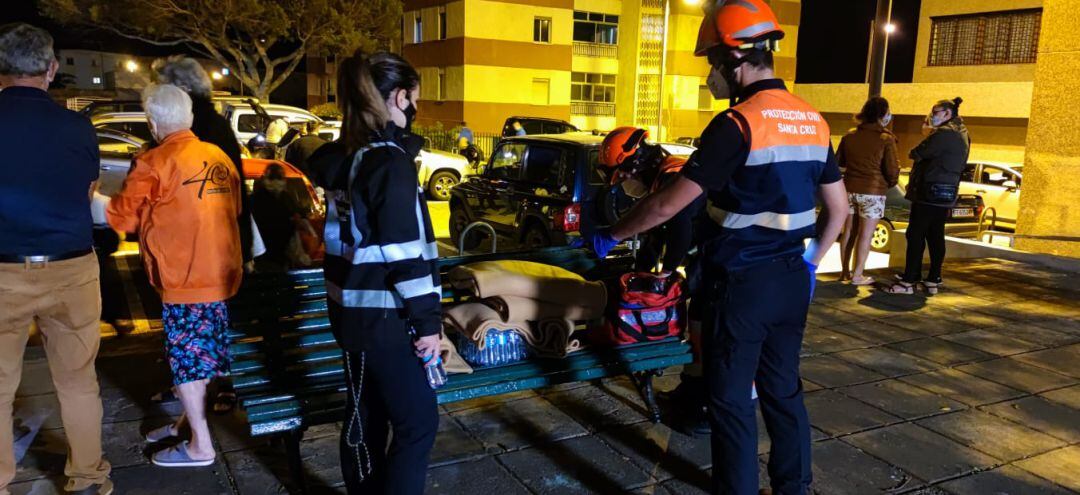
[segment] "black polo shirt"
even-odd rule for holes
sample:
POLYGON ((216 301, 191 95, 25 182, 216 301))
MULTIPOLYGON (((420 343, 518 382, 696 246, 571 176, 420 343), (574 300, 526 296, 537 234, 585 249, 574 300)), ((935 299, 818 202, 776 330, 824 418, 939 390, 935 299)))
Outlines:
POLYGON ((99 151, 95 132, 88 119, 55 103, 45 91, 35 88, 15 86, 0 91, 0 207, 0 254, 29 256, 38 255, 55 255, 92 247, 92 223, 89 194, 90 184, 99 177, 99 151))

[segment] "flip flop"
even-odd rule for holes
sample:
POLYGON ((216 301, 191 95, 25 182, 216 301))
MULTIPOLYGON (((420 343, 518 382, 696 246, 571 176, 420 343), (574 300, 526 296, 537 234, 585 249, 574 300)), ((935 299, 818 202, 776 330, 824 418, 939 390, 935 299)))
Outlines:
POLYGON ((850 280, 850 284, 856 286, 868 286, 874 284, 875 280, 873 277, 868 277, 864 276, 863 278, 857 279, 853 278, 850 280))
POLYGON ((165 467, 198 467, 211 465, 217 460, 214 458, 203 460, 197 460, 193 459, 188 455, 187 448, 188 442, 183 442, 175 446, 155 453, 152 457, 152 463, 158 466, 165 467))
POLYGON ((884 292, 891 294, 908 294, 906 295, 914 294, 914 285, 900 281, 895 283, 884 288, 884 292))
POLYGON ((173 430, 174 424, 170 423, 146 433, 145 438, 148 443, 156 443, 171 438, 179 436, 179 433, 173 430))

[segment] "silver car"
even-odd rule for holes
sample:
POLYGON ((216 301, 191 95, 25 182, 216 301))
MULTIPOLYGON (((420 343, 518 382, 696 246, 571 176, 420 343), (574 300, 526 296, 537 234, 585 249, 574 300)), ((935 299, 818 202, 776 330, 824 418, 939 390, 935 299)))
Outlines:
POLYGON ((146 141, 131 134, 113 130, 98 128, 97 134, 100 156, 100 175, 98 183, 98 192, 104 196, 111 197, 120 191, 124 180, 128 174, 134 155, 142 148, 146 141))

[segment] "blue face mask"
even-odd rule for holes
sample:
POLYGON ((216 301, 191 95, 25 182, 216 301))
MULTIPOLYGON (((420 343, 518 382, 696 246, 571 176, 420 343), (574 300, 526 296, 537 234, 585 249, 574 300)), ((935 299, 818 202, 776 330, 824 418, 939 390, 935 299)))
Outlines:
POLYGON ((937 127, 941 126, 947 121, 945 112, 940 111, 938 112, 933 112, 930 117, 930 121, 932 126, 937 127))
POLYGON ((887 126, 891 123, 893 119, 893 114, 889 113, 882 117, 881 122, 882 126, 887 126))

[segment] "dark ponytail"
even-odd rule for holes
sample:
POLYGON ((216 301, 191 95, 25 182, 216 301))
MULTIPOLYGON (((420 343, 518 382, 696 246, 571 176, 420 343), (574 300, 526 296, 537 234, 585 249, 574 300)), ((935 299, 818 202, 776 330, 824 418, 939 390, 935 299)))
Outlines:
POLYGON ((941 100, 936 103, 935 107, 952 111, 953 118, 960 117, 959 108, 963 100, 961 97, 957 97, 951 100, 941 100))
POLYGON ((386 52, 379 52, 368 56, 362 50, 358 50, 351 56, 341 62, 338 72, 339 107, 342 113, 342 142, 351 154, 368 143, 372 134, 383 129, 391 118, 385 102, 396 89, 412 90, 419 85, 420 79, 416 70, 400 56, 386 52))

